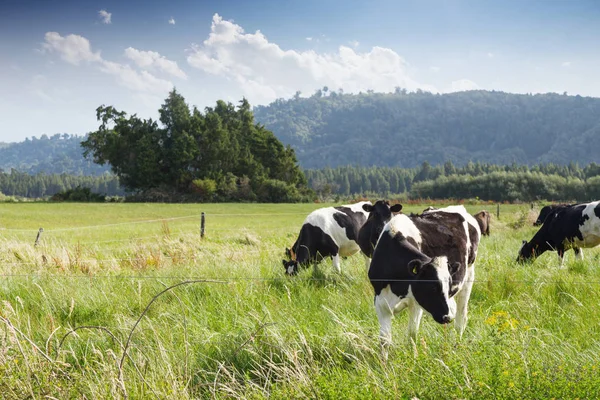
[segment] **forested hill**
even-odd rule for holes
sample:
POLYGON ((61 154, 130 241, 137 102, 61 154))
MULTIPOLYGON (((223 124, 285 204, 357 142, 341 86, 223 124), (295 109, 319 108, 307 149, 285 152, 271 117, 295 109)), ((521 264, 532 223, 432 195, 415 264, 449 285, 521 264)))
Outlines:
POLYGON ((394 93, 362 93, 357 95, 328 92, 323 88, 307 99, 297 95, 289 100, 278 100, 267 106, 259 106, 254 109, 255 117, 277 136, 283 143, 293 145, 302 168, 313 168, 346 165, 415 167, 426 161, 432 164, 441 164, 449 160, 458 165, 463 165, 470 160, 498 164, 526 164, 551 163, 566 164, 573 161, 582 165, 591 162, 600 162, 600 99, 554 94, 524 95, 484 91, 471 91, 439 95, 425 92, 409 93, 399 89, 394 93))
POLYGON ((80 142, 86 137, 66 134, 56 134, 49 137, 44 134, 39 138, 33 137, 17 143, 0 143, 0 169, 9 172, 13 168, 19 171, 34 174, 41 172, 48 174, 60 174, 65 173, 75 175, 100 175, 110 170, 109 166, 101 166, 83 158, 80 142))

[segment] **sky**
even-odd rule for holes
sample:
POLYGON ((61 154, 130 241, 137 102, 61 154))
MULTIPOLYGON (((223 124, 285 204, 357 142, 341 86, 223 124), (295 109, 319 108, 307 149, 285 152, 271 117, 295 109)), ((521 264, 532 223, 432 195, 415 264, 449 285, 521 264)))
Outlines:
POLYGON ((27 137, 65 133, 81 135, 98 129, 95 109, 101 105, 112 105, 119 110, 145 118, 158 118, 158 109, 170 90, 176 88, 190 104, 202 109, 221 99, 236 103, 245 96, 252 105, 268 104, 277 98, 291 98, 297 90, 307 97, 323 86, 348 93, 370 90, 388 92, 397 87, 441 93, 479 89, 521 93, 566 92, 573 95, 600 97, 600 2, 595 0, 413 1, 391 0, 369 1, 337 0, 218 0, 173 1, 0 0, 0 142, 22 141, 27 137))

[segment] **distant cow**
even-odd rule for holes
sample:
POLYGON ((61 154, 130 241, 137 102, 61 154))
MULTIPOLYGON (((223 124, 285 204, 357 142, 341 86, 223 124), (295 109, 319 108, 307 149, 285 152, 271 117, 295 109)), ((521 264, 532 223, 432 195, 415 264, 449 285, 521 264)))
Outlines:
POLYGON ((408 307, 410 312, 409 321, 409 335, 415 339, 424 308, 438 323, 445 324, 456 318, 455 327, 461 336, 467 323, 467 306, 474 278, 474 263, 481 234, 478 224, 463 206, 453 206, 442 209, 429 211, 422 214, 409 216, 402 214, 394 216, 385 226, 375 249, 369 271, 369 278, 375 292, 375 306, 380 325, 380 337, 383 344, 391 343, 391 321, 394 314, 408 307))
POLYGON ((563 204, 556 204, 544 206, 541 210, 538 217, 534 223, 533 222, 533 226, 538 226, 542 225, 548 215, 550 215, 556 208, 571 205, 566 203, 561 203, 563 204))
POLYGON ((300 267, 304 267, 311 263, 316 263, 329 256, 333 258, 333 264, 337 271, 340 272, 340 256, 344 257, 352 255, 361 250, 357 242, 359 229, 367 221, 368 213, 363 209, 363 205, 372 205, 369 201, 336 207, 329 207, 318 209, 310 213, 304 221, 297 239, 291 249, 286 249, 286 253, 290 260, 282 260, 287 275, 294 275, 299 271, 300 267))
POLYGON ((600 244, 600 200, 595 202, 555 207, 545 219, 542 226, 529 242, 524 240, 516 261, 534 260, 540 255, 549 250, 557 251, 561 266, 564 260, 564 252, 572 247, 577 258, 583 259, 581 248, 595 247, 600 244))
POLYGON ((380 236, 384 226, 392 217, 392 213, 399 213, 402 209, 402 204, 396 204, 390 207, 389 201, 381 200, 377 200, 374 205, 368 204, 363 204, 363 210, 369 213, 368 219, 359 231, 358 238, 358 244, 366 260, 366 267, 368 268, 376 243, 380 236))
POLYGON ((473 215, 473 216, 479 225, 481 232, 482 235, 489 236, 490 222, 490 214, 487 210, 483 210, 478 213, 473 215))

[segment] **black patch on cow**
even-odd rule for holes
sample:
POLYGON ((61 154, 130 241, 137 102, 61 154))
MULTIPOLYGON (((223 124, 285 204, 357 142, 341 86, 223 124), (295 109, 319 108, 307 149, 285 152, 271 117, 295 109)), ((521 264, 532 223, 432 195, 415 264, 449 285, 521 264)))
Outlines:
POLYGON ((361 226, 365 223, 366 219, 365 215, 361 212, 354 212, 351 208, 347 207, 339 206, 341 207, 333 207, 342 213, 334 213, 333 216, 334 220, 338 223, 338 225, 345 229, 347 238, 351 240, 357 241, 358 237, 358 233, 361 226))
POLYGON ((594 209, 594 213, 596 216, 596 217, 600 218, 600 202, 594 209))
POLYGON ((302 226, 298 238, 292 248, 297 259, 289 261, 283 265, 287 271, 288 266, 294 266, 294 273, 298 272, 301 267, 305 267, 311 263, 319 263, 323 258, 337 255, 339 252, 339 248, 332 238, 320 228, 307 223, 302 226))
POLYGON ((541 227, 531 240, 523 245, 518 254, 517 261, 534 259, 545 252, 551 250, 556 250, 562 258, 565 251, 565 241, 572 242, 576 239, 583 241, 584 238, 580 228, 590 217, 582 213, 588 204, 577 204, 575 205, 557 206, 553 208, 552 213, 547 216, 541 227))

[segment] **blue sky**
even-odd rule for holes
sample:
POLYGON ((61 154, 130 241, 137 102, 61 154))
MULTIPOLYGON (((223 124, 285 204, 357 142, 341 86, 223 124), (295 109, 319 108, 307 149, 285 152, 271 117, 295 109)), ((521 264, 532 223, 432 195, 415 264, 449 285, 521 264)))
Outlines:
POLYGON ((108 103, 126 112, 155 118, 161 102, 172 87, 176 87, 191 104, 203 108, 220 99, 236 102, 244 96, 254 105, 292 96, 299 89, 305 96, 324 86, 351 92, 368 90, 391 91, 397 86, 443 93, 477 88, 520 93, 565 92, 600 98, 600 2, 568 0, 476 1, 366 1, 311 0, 295 1, 93 1, 1 0, 0 11, 0 141, 19 141, 27 137, 58 133, 84 134, 97 128, 95 108, 108 103))

